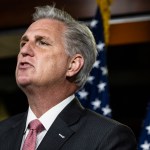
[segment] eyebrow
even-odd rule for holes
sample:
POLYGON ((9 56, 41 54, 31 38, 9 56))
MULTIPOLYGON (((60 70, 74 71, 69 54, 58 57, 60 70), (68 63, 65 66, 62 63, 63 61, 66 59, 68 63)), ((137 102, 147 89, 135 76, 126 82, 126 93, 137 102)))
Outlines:
POLYGON ((25 35, 21 37, 20 41, 28 41, 28 37, 25 35))
POLYGON ((35 38, 37 40, 45 39, 50 41, 51 43, 51 41, 48 37, 44 36, 42 36, 36 35, 35 38))
MULTIPOLYGON (((51 45, 53 42, 50 38, 46 36, 36 35, 35 38, 37 40, 45 39, 49 41, 51 45)), ((27 35, 23 35, 21 39, 19 40, 22 41, 28 41, 29 39, 27 35)))

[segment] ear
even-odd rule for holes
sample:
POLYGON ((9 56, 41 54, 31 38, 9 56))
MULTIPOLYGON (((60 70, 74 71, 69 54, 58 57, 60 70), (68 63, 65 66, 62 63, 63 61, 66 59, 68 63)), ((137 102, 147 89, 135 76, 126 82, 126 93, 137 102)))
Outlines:
POLYGON ((76 54, 71 60, 68 67, 68 70, 66 74, 67 77, 71 77, 78 73, 80 71, 84 64, 84 60, 82 55, 78 54, 76 54))

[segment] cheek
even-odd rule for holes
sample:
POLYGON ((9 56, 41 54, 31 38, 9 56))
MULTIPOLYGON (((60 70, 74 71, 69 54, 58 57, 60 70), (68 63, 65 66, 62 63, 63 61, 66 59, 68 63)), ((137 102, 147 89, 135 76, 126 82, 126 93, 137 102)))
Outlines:
POLYGON ((37 63, 36 70, 37 71, 39 76, 41 77, 39 78, 45 78, 43 77, 49 76, 55 71, 56 65, 56 60, 54 59, 52 59, 48 57, 44 57, 43 59, 38 59, 37 63))
POLYGON ((64 75, 66 73, 69 57, 63 53, 56 53, 58 54, 48 55, 50 54, 45 55, 42 59, 40 58, 41 59, 37 59, 37 63, 38 61, 37 66, 39 71, 40 69, 41 74, 45 76, 44 74, 47 74, 47 76, 54 75, 56 75, 57 77, 58 73, 60 76, 61 74, 64 75))
POLYGON ((59 78, 64 77, 65 77, 67 68, 67 64, 65 59, 61 58, 57 59, 55 59, 51 61, 49 61, 48 65, 47 63, 47 68, 44 68, 46 73, 55 77, 54 78, 56 77, 58 78, 61 77, 59 78))

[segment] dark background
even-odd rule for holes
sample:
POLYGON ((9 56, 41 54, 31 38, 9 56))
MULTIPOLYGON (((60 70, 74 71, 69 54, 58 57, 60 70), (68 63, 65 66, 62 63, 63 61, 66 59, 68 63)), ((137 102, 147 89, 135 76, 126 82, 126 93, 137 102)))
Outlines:
MULTIPOLYGON (((150 92, 149 94, 150 86, 150 0, 123 0, 125 1, 114 0, 111 5, 110 35, 107 51, 107 62, 109 74, 110 99, 110 103, 112 110, 112 118, 113 118, 131 127, 138 139, 140 133, 143 120, 145 116, 147 106, 150 99, 150 92), (122 19, 123 23, 119 23, 117 19, 122 19), (134 21, 133 18, 142 18, 134 21), (112 23, 115 19, 117 23, 112 23), (130 21, 125 19, 131 19, 130 21)), ((0 74, 0 106, 4 105, 6 111, 9 116, 6 117, 14 115, 27 109, 26 97, 18 88, 15 81, 15 74, 16 58, 18 50, 19 38, 31 21, 31 15, 34 10, 33 7, 39 5, 51 4, 51 1, 47 1, 19 0, 7 1, 9 0, 1 0, 0 3, 0 74)), ((93 0, 55 0, 56 6, 60 8, 63 8, 73 15, 76 19, 90 18, 94 16, 96 9, 96 2, 93 0)))

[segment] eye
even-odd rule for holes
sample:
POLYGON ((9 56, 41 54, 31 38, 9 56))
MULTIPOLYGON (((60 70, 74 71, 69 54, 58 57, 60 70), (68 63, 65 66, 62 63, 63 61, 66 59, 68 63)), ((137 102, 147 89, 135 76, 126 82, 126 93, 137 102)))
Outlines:
POLYGON ((47 41, 41 40, 39 42, 40 45, 49 45, 49 43, 47 41))
POLYGON ((20 48, 22 48, 26 43, 27 42, 20 42, 20 48))

